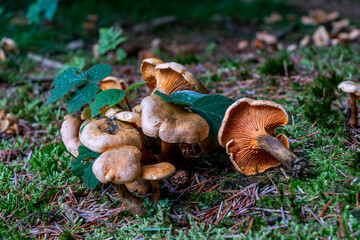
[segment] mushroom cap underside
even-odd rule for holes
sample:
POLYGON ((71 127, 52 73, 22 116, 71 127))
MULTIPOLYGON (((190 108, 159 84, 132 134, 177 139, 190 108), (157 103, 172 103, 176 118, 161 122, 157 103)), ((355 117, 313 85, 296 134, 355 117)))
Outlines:
MULTIPOLYGON (((247 98, 243 98, 236 102, 228 108, 218 135, 218 140, 221 145, 226 148, 232 162, 237 170, 247 175, 256 174, 256 173, 265 171, 266 169, 280 165, 280 163, 268 153, 261 149, 258 145, 256 139, 263 134, 268 134, 275 137, 275 130, 277 126, 284 126, 288 120, 287 112, 279 105, 270 101, 259 100, 255 101, 247 98)), ((281 134, 276 137, 288 147, 289 143, 287 139, 284 135, 281 134)))
POLYGON ((157 82, 156 78, 155 77, 155 66, 158 64, 165 63, 161 60, 156 58, 147 58, 142 61, 141 70, 142 76, 145 82, 146 81, 147 81, 146 86, 152 91, 156 88, 157 82))

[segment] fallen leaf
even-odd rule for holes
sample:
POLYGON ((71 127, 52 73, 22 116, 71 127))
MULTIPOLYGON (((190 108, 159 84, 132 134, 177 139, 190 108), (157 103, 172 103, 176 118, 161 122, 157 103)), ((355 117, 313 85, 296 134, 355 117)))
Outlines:
POLYGON ((283 19, 282 15, 277 12, 274 12, 269 16, 264 17, 264 19, 265 23, 270 24, 271 24, 281 21, 283 19))
POLYGON ((258 40, 264 43, 269 45, 273 45, 277 43, 277 38, 274 34, 270 34, 264 31, 260 32, 257 32, 256 35, 256 40, 258 40))
POLYGON ((307 34, 308 35, 305 35, 303 39, 300 40, 300 46, 305 47, 309 45, 311 41, 311 36, 307 34))
POLYGON ((246 40, 242 40, 238 42, 237 46, 238 50, 242 51, 246 49, 249 45, 249 42, 246 40))

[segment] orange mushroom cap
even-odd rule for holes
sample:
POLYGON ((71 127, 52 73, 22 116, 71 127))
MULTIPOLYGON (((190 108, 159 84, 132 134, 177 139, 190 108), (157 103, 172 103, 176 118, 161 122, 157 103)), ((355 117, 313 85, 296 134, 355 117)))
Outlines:
POLYGON ((150 90, 152 91, 156 88, 157 82, 155 76, 155 68, 157 64, 165 63, 161 60, 156 58, 147 58, 142 61, 141 70, 141 71, 144 81, 147 81, 146 85, 147 85, 150 90))
POLYGON ((166 94, 170 94, 177 91, 184 90, 190 90, 202 93, 207 93, 206 89, 200 81, 195 78, 189 70, 182 65, 174 62, 167 63, 157 64, 155 68, 155 77, 157 81, 156 89, 166 94))
MULTIPOLYGON (((277 126, 284 126, 288 121, 288 115, 282 106, 270 101, 260 100, 254 101, 248 98, 242 98, 230 106, 227 110, 218 135, 218 141, 221 146, 226 147, 226 149, 234 166, 238 171, 247 175, 252 175, 266 170, 266 169, 280 165, 280 162, 273 157, 268 153, 260 148, 257 143, 257 138, 263 134, 267 134, 275 136, 275 130, 277 126)), ((288 147, 288 139, 283 135, 279 135, 276 137, 288 147)))

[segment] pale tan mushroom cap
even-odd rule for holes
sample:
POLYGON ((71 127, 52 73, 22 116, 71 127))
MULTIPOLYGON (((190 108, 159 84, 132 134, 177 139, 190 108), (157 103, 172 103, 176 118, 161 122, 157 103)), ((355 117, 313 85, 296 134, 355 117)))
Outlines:
POLYGON ((164 141, 170 143, 195 143, 203 140, 209 135, 209 126, 204 118, 194 113, 190 112, 175 104, 171 103, 165 103, 160 96, 152 94, 142 100, 141 104, 142 112, 142 129, 145 135, 151 137, 159 136, 164 141))
POLYGON ((87 123, 80 134, 80 139, 81 143, 93 151, 101 153, 106 151, 120 147, 126 145, 131 145, 141 149, 142 145, 142 141, 140 132, 134 128, 134 127, 127 123, 116 120, 112 120, 104 118, 87 123))
POLYGON ((352 81, 343 81, 338 85, 338 89, 342 90, 344 92, 354 94, 357 96, 360 96, 360 84, 358 84, 352 81))
POLYGON ((79 133, 80 127, 83 121, 81 119, 79 115, 71 114, 69 114, 64 117, 65 121, 63 122, 60 130, 62 138, 63 141, 67 149, 70 153, 76 157, 79 155, 78 148, 81 144, 82 145, 80 140, 79 137, 79 133))
POLYGON ((119 79, 113 76, 109 76, 104 79, 100 81, 100 88, 102 91, 110 89, 115 89, 124 90, 128 87, 125 81, 121 79, 119 79))
POLYGON ((120 184, 133 182, 140 176, 141 170, 141 163, 140 165, 141 154, 140 150, 134 146, 125 145, 119 148, 107 151, 100 155, 95 161, 92 167, 93 172, 96 177, 100 182, 105 183, 112 182, 116 184, 120 184))
POLYGON ((156 65, 158 64, 165 63, 161 60, 156 58, 147 58, 142 61, 141 70, 142 76, 145 82, 146 80, 147 82, 146 84, 151 91, 152 91, 156 88, 157 82, 156 77, 155 79, 155 74, 154 70, 156 65))
POLYGON ((168 162, 162 162, 157 164, 151 165, 146 165, 142 167, 142 169, 140 177, 145 180, 158 180, 171 176, 176 171, 175 166, 168 162))
POLYGON ((174 62, 167 63, 157 64, 155 68, 155 77, 157 81, 157 85, 156 89, 167 94, 178 91, 183 90, 189 90, 196 91, 202 93, 207 93, 206 89, 200 81, 195 78, 189 70, 182 65, 174 62))
POLYGON ((134 124, 138 127, 141 127, 141 117, 138 113, 127 111, 117 112, 113 117, 113 119, 115 119, 126 122, 133 124, 134 124))

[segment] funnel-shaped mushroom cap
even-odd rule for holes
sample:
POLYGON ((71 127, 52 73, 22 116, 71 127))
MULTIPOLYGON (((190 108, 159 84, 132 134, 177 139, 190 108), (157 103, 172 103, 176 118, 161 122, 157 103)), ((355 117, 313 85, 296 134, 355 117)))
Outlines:
POLYGON ((158 64, 165 63, 161 60, 156 58, 147 58, 142 61, 141 70, 142 76, 145 82, 146 80, 147 82, 146 84, 151 91, 152 91, 156 88, 157 82, 155 76, 155 66, 158 64))
POLYGON ((64 117, 65 121, 62 124, 60 132, 61 132, 62 139, 67 149, 70 153, 76 157, 78 156, 79 152, 78 153, 78 148, 81 144, 79 137, 79 133, 80 127, 82 123, 80 116, 73 114, 69 114, 64 117))
POLYGON ((360 96, 360 84, 358 84, 352 81, 343 81, 338 85, 338 89, 342 90, 344 92, 354 94, 358 96, 360 96))
POLYGON ((101 80, 100 84, 100 88, 102 91, 110 89, 118 89, 123 90, 127 89, 127 85, 125 81, 112 76, 109 76, 102 80, 101 80))
POLYGON ((134 127, 127 123, 122 122, 117 120, 112 120, 104 118, 104 119, 95 120, 88 123, 82 127, 82 131, 80 134, 80 139, 81 143, 93 151, 100 153, 126 145, 131 145, 141 149, 142 145, 141 134, 134 127))
POLYGON ((105 183, 112 182, 116 184, 120 184, 133 182, 140 176, 141 170, 141 163, 140 165, 141 154, 140 150, 134 146, 125 145, 125 146, 105 152, 98 157, 95 161, 92 167, 93 172, 96 177, 100 182, 105 183))
MULTIPOLYGON (((275 136, 275 130, 278 125, 285 126, 288 120, 287 114, 283 107, 270 101, 259 100, 257 102, 247 98, 244 98, 237 101, 228 108, 219 131, 218 138, 219 144, 224 147, 226 147, 227 152, 230 156, 231 161, 237 170, 247 175, 250 175, 265 171, 266 169, 280 165, 280 162, 275 159, 271 155, 260 148, 257 143, 257 138, 263 134, 267 134, 275 136)), ((288 145, 288 141, 282 134, 277 137, 286 145, 288 145)))
POLYGON ((157 164, 151 165, 146 165, 142 167, 141 178, 145 180, 159 180, 170 176, 176 171, 175 166, 170 163, 166 162, 162 162, 157 164))
POLYGON ((205 88, 202 83, 198 80, 182 65, 174 62, 169 63, 157 64, 155 68, 155 77, 157 81, 156 89, 164 93, 169 94, 176 91, 185 90, 189 90, 196 91, 201 93, 205 93, 207 92, 205 88))
POLYGON ((209 126, 204 118, 194 113, 188 111, 172 103, 165 103, 160 96, 152 94, 142 100, 141 104, 142 112, 142 129, 145 135, 152 137, 159 136, 164 141, 170 143, 195 143, 203 140, 209 135, 209 126))

